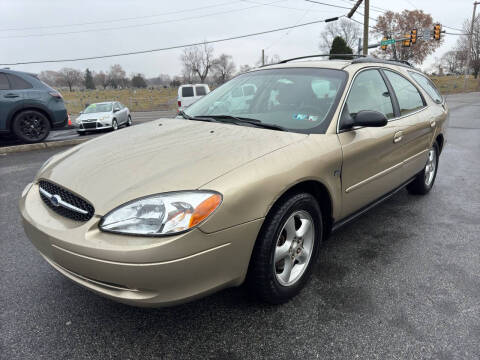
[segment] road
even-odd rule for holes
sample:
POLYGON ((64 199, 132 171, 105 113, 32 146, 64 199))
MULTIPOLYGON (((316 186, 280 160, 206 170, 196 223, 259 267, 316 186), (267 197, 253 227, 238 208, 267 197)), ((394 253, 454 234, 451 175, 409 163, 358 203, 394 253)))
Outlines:
MULTIPOLYGON (((164 117, 169 117, 173 116, 177 112, 173 111, 167 111, 159 110, 161 111, 137 112, 133 112, 131 113, 133 125, 134 125, 161 118, 164 117)), ((45 141, 52 141, 67 140, 72 139, 80 137, 79 136, 74 128, 70 129, 66 129, 56 130, 51 131, 49 135, 45 141)), ((20 141, 10 136, 2 136, 0 139, 0 147, 5 146, 10 146, 20 144, 22 143, 20 141)), ((98 136, 105 133, 107 131, 103 131, 95 133, 89 133, 91 137, 98 136)), ((73 122, 77 117, 72 117, 73 122)))
POLYGON ((451 114, 448 142, 441 156, 436 185, 427 197, 414 196, 402 191, 336 233, 325 243, 312 279, 299 296, 281 307, 260 304, 249 298, 244 288, 229 289, 190 304, 164 309, 144 309, 125 306, 100 297, 72 283, 47 265, 24 235, 16 208, 20 192, 47 158, 59 150, 49 150, 11 154, 0 157, 0 305, 0 359, 81 359, 85 358, 158 359, 355 359, 479 359, 480 352, 480 93, 448 97, 451 114))

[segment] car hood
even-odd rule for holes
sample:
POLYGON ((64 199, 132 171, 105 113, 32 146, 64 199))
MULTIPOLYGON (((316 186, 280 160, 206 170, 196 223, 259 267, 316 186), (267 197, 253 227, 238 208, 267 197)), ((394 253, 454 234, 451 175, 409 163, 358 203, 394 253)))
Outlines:
POLYGON ((38 177, 50 180, 82 196, 93 204, 97 214, 102 215, 125 202, 147 195, 172 191, 196 189, 216 178, 246 163, 307 137, 307 135, 252 127, 178 119, 161 119, 98 137, 55 156, 40 172, 38 177))
POLYGON ((77 117, 77 120, 84 120, 93 119, 97 119, 103 116, 113 114, 110 112, 97 112, 99 113, 94 113, 82 114, 77 117))

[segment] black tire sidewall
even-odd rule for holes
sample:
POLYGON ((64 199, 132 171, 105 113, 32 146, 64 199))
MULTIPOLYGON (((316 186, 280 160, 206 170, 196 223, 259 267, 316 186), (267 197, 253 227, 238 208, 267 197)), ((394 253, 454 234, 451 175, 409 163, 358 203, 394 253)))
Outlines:
POLYGON ((118 122, 115 120, 113 120, 112 123, 112 131, 114 131, 118 129, 118 122), (116 127, 113 125, 116 124, 116 127))
POLYGON ((38 111, 32 110, 23 111, 16 115, 12 123, 12 130, 15 136, 24 142, 29 143, 41 142, 47 137, 51 129, 50 123, 48 119, 45 115, 38 111), (21 117, 29 113, 31 114, 35 114, 40 117, 41 117, 43 121, 46 128, 45 134, 41 137, 37 139, 31 139, 25 136, 22 132, 20 128, 20 121, 21 117))
POLYGON ((132 124, 131 116, 129 114, 127 121, 127 126, 131 126, 132 124))
POLYGON ((287 198, 273 209, 266 219, 258 238, 254 251, 258 251, 262 259, 255 256, 252 260, 256 262, 250 269, 255 289, 252 289, 265 300, 272 303, 281 303, 286 301, 298 294, 308 280, 315 265, 323 235, 323 224, 321 210, 316 200, 311 194, 305 193, 297 193, 287 198), (281 285, 278 281, 274 272, 274 254, 277 241, 284 223, 294 212, 300 210, 308 212, 314 223, 315 235, 313 248, 309 263, 302 276, 296 283, 288 286, 281 285))

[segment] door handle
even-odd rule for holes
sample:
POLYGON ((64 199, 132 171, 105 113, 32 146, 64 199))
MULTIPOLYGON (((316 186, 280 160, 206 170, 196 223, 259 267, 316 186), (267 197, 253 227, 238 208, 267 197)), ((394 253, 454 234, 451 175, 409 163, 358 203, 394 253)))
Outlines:
POLYGON ((4 98, 15 98, 20 96, 12 93, 10 93, 5 95, 4 94, 4 98))
POLYGON ((433 128, 435 127, 436 123, 435 121, 431 121, 430 123, 430 127, 433 128))
POLYGON ((394 134, 393 142, 396 143, 400 142, 403 138, 403 132, 400 131, 394 134))

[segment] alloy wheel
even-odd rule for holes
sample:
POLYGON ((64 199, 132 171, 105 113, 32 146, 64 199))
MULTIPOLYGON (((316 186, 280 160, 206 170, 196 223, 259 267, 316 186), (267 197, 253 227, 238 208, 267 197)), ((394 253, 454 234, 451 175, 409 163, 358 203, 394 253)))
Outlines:
POLYGON ((429 151, 427 163, 425 167, 425 185, 430 186, 432 183, 435 175, 436 167, 436 152, 435 148, 431 148, 429 151))
POLYGON ((307 268, 310 261, 313 250, 315 238, 314 223, 312 218, 309 213, 303 210, 299 210, 290 215, 284 224, 277 240, 274 255, 274 270, 277 281, 284 286, 290 286, 296 283, 300 279, 307 268))
POLYGON ((19 121, 20 129, 21 133, 27 138, 31 140, 35 140, 42 139, 48 131, 48 128, 45 122, 48 121, 43 117, 36 113, 26 113, 21 116, 19 121))

